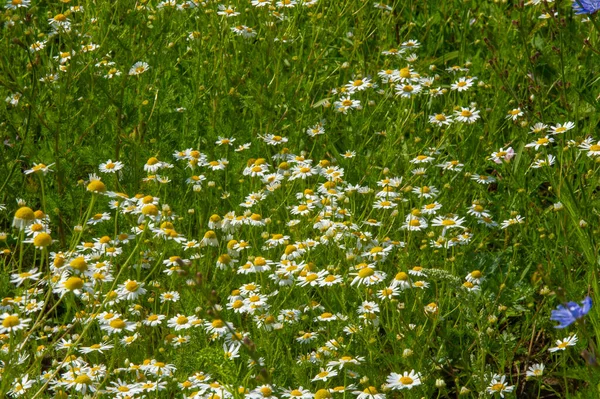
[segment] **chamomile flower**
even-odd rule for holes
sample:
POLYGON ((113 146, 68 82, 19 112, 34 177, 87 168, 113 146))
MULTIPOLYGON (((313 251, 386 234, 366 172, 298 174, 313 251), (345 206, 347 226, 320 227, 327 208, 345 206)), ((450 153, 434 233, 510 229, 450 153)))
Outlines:
POLYGON ((321 368, 320 372, 310 381, 316 382, 314 381, 321 381, 325 382, 334 377, 338 375, 338 372, 332 368, 330 367, 326 367, 328 368, 321 368))
POLYGON ((386 380, 388 388, 395 390, 401 390, 406 389, 410 390, 415 387, 421 385, 421 375, 413 370, 409 372, 405 372, 402 374, 392 373, 388 376, 386 380))
POLYGON ((476 174, 471 174, 471 179, 481 184, 488 185, 496 182, 496 180, 493 176, 476 174))
POLYGON ((218 7, 217 15, 219 15, 224 16, 228 18, 238 16, 239 12, 236 11, 234 7, 230 5, 228 6, 222 5, 224 4, 219 4, 218 7))
POLYGON ((516 215, 515 217, 507 219, 501 223, 501 228, 504 229, 510 226, 511 226, 524 223, 524 218, 519 215, 516 215))
POLYGON ((20 8, 26 8, 30 6, 31 0, 7 0, 7 2, 5 6, 7 9, 12 9, 12 10, 20 8))
POLYGON ((278 135, 272 134, 266 134, 266 135, 262 137, 263 141, 267 144, 270 145, 275 146, 287 143, 289 138, 278 135))
POLYGON ((129 75, 140 75, 144 73, 150 69, 150 67, 148 63, 139 61, 140 62, 137 62, 131 67, 129 71, 129 75))
POLYGON ((154 327, 161 325, 166 316, 161 314, 149 314, 141 323, 147 326, 154 327))
POLYGON ((554 165, 556 159, 555 155, 549 154, 544 158, 538 159, 534 161, 530 168, 537 169, 554 165))
POLYGON ((550 127, 548 131, 548 133, 552 135, 561 134, 566 132, 575 128, 575 123, 569 121, 563 124, 559 123, 550 127))
POLYGON ((523 111, 519 108, 516 108, 509 111, 508 112, 506 116, 506 119, 510 119, 514 121, 515 121, 520 117, 524 115, 523 111))
POLYGON ((352 99, 348 96, 344 97, 343 97, 338 101, 334 102, 334 107, 340 112, 344 114, 353 109, 360 109, 362 108, 360 100, 354 100, 352 99))
POLYGON ((466 275, 465 279, 469 282, 470 282, 474 284, 481 284, 482 279, 483 275, 481 271, 479 270, 475 270, 471 272, 466 275))
POLYGON ((436 187, 432 186, 424 186, 420 187, 413 187, 412 192, 418 196, 420 198, 435 198, 439 194, 439 190, 436 187))
POLYGON ((572 335, 567 337, 556 341, 556 346, 548 349, 550 353, 556 352, 560 350, 564 350, 569 346, 575 346, 578 340, 576 333, 572 335))
POLYGON ((14 313, 14 314, 5 313, 0 316, 0 334, 13 334, 21 330, 28 329, 31 319, 20 318, 19 314, 14 313))
POLYGON ((349 82, 345 87, 348 93, 352 94, 359 91, 363 91, 374 86, 372 84, 370 79, 368 78, 363 78, 361 79, 357 79, 349 82))
POLYGON ((109 335, 135 331, 136 327, 136 323, 128 321, 128 320, 120 318, 113 318, 110 322, 101 324, 101 329, 105 331, 109 335))
POLYGON ((538 363, 529 367, 526 372, 526 377, 531 378, 535 378, 543 376, 545 368, 545 365, 542 363, 538 363))
POLYGON ((433 157, 426 155, 419 155, 409 161, 410 163, 415 164, 424 164, 431 163, 434 159, 433 157))
POLYGON ((474 83, 474 78, 472 78, 460 77, 458 81, 454 82, 451 86, 451 90, 455 90, 459 92, 466 91, 472 87, 474 83))
POLYGON ((463 107, 455 112, 455 117, 457 121, 470 124, 475 122, 480 118, 480 114, 479 116, 480 111, 473 107, 468 108, 463 107))
POLYGON ((8 396, 13 397, 20 397, 26 395, 27 391, 34 385, 36 381, 29 379, 29 375, 25 373, 25 375, 21 377, 16 379, 12 384, 11 388, 8 392, 8 396))
POLYGON ((455 215, 446 216, 445 217, 439 216, 433 219, 432 226, 441 227, 445 230, 455 228, 463 228, 462 224, 465 222, 465 218, 462 218, 455 215))
POLYGON ((14 284, 18 287, 22 284, 29 281, 34 282, 38 281, 42 275, 42 273, 38 272, 38 268, 34 268, 30 270, 25 272, 11 274, 10 277, 11 277, 10 282, 14 284))
POLYGON ((547 135, 544 137, 542 137, 536 140, 525 145, 526 148, 531 148, 532 146, 535 150, 539 150, 540 147, 545 147, 549 145, 554 142, 553 138, 547 135))
POLYGON ((506 382, 506 376, 494 375, 489 385, 486 389, 487 392, 491 394, 498 393, 502 399, 504 397, 504 393, 509 393, 514 390, 514 386, 509 386, 506 382))
POLYGON ((579 148, 585 151, 586 151, 586 155, 591 158, 598 157, 600 156, 600 141, 598 141, 595 145, 594 142, 591 138, 586 138, 579 146, 579 148))
POLYGON ((504 162, 508 163, 515 155, 515 153, 512 147, 510 147, 506 149, 501 148, 497 151, 492 153, 490 157, 488 159, 496 163, 497 164, 501 164, 504 162))
POLYGON ((34 163, 34 166, 30 169, 29 169, 24 172, 26 175, 34 173, 40 173, 44 175, 45 175, 49 172, 53 172, 49 168, 55 164, 53 163, 49 165, 46 165, 42 163, 36 164, 38 163, 34 163))
POLYGON ((540 122, 537 122, 537 123, 532 126, 531 126, 529 134, 539 134, 546 133, 548 129, 548 125, 544 123, 540 122))
POLYGON ((402 98, 410 98, 414 97, 419 94, 422 90, 422 86, 418 84, 412 84, 406 83, 408 84, 394 86, 396 87, 395 88, 396 95, 401 97, 402 98))
POLYGON ((194 315, 186 316, 178 313, 177 315, 171 318, 167 322, 167 326, 174 329, 176 331, 187 329, 191 328, 194 324, 197 319, 194 315))
POLYGON ((409 231, 418 231, 426 229, 428 226, 428 224, 427 220, 421 217, 413 215, 414 214, 408 214, 406 218, 405 223, 400 227, 409 231))
POLYGON ((118 161, 113 162, 110 158, 107 162, 99 164, 99 168, 100 172, 105 173, 115 173, 123 169, 124 165, 122 162, 118 161))
POLYGON ((457 171, 461 171, 464 166, 465 165, 459 162, 461 161, 456 160, 446 161, 445 163, 436 165, 444 170, 449 170, 459 172, 457 171))
POLYGON ((133 280, 127 280, 120 285, 117 291, 119 296, 123 299, 128 300, 135 300, 139 297, 143 295, 148 291, 144 288, 144 283, 133 280))
POLYGON ((384 272, 377 270, 367 265, 359 269, 357 273, 350 273, 350 276, 354 276, 354 277, 350 285, 352 286, 357 285, 357 286, 364 285, 369 286, 378 284, 385 280, 386 276, 384 272))
POLYGON ((430 115, 429 117, 429 121, 430 123, 441 127, 442 126, 448 126, 453 123, 453 120, 451 116, 448 116, 443 113, 436 113, 438 114, 430 115))

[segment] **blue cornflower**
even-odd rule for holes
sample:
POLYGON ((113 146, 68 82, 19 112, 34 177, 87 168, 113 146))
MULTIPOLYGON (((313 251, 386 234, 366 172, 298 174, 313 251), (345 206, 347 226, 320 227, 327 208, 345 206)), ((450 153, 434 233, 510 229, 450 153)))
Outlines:
POLYGON ((600 0, 571 0, 573 1, 572 5, 576 15, 587 14, 592 14, 600 10, 600 0))
POLYGON ((592 306, 592 300, 588 295, 582 302, 582 306, 574 302, 569 302, 565 305, 567 306, 559 305, 556 310, 552 310, 550 319, 554 321, 558 321, 560 324, 554 327, 557 328, 564 328, 572 324, 587 314, 590 310, 592 306))

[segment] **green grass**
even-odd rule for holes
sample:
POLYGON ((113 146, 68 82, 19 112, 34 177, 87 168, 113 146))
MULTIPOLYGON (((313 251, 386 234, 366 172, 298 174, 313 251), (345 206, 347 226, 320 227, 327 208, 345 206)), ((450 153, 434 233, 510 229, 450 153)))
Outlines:
POLYGON ((0 397, 117 397, 113 383, 125 383, 138 398, 269 398, 266 384, 276 397, 304 386, 305 399, 350 398, 365 392, 359 399, 395 398, 500 396, 526 398, 596 398, 600 387, 594 347, 600 330, 597 308, 567 329, 556 329, 550 312, 566 302, 598 297, 598 124, 600 120, 598 65, 600 54, 596 16, 575 16, 569 1, 525 5, 506 1, 391 1, 387 10, 361 0, 319 1, 312 5, 254 7, 249 0, 230 1, 238 16, 221 16, 218 1, 180 9, 152 1, 40 2, 1 11, 0 66, 0 126, 0 248, 0 397), (53 241, 37 250, 30 239, 40 233, 14 227, 14 214, 24 206, 42 212, 22 223, 45 229, 53 241), (378 74, 390 69, 422 92, 405 99, 395 93, 408 82, 389 83, 378 74), (420 373, 420 383, 409 390, 386 385, 390 374, 420 373), (370 286, 352 284, 366 262, 382 280, 370 286), (225 358, 225 335, 238 332, 239 357, 225 358), (409 274, 407 286, 389 300, 376 295, 399 280, 409 274), (267 259, 270 270, 242 275, 243 264, 267 259), (574 127, 531 146, 552 126, 569 122, 574 127), (455 120, 463 107, 478 110, 480 118, 469 124, 455 120), (111 333, 109 312, 131 324, 129 330, 111 333), (188 149, 198 151, 200 162, 192 167, 175 155, 188 149), (577 344, 551 354, 548 348, 577 333, 577 344), (347 83, 370 79, 374 86, 345 94, 347 83), (182 315, 199 324, 180 329, 166 323, 182 315), (119 173, 103 173, 99 166, 110 160, 125 165, 119 173), (361 106, 341 113, 336 105, 348 95, 361 106), (238 218, 231 228, 210 224, 231 212, 238 218), (219 245, 184 246, 193 239, 199 243, 213 231, 219 245), (323 381, 314 378, 332 361, 337 375, 323 381), (442 127, 430 122, 430 116, 443 113, 455 121, 442 127), (542 377, 526 377, 527 368, 539 363, 546 365, 542 377), (435 217, 448 220, 456 215, 460 228, 435 226, 435 217), (511 147, 515 153, 496 164, 490 154, 511 147), (125 295, 133 280, 147 292, 135 298, 125 295), (153 157, 169 165, 155 172, 143 168, 153 157), (484 276, 471 292, 465 284, 475 270, 484 276), (435 201, 442 205, 435 215, 415 211, 435 201), (40 274, 17 286, 18 275, 36 268, 40 274), (251 309, 257 298, 238 290, 255 282, 259 306, 251 309), (326 273, 340 277, 336 286, 319 286, 326 273), (243 25, 252 28, 252 37, 237 36, 231 29, 243 25), (464 166, 455 172, 437 166, 455 159, 464 166), (461 78, 473 79, 468 91, 451 88, 461 78), (165 316, 157 327, 141 323, 152 314, 165 316), (424 199, 414 191, 425 186, 438 194, 424 199), (428 226, 420 231, 405 228, 412 218, 428 226), (297 263, 286 286, 280 270, 297 263), (137 61, 150 68, 132 76, 130 69, 137 61), (312 137, 306 132, 322 122, 325 133, 312 137), (28 172, 39 163, 50 165, 48 173, 28 172), (81 349, 103 343, 110 345, 101 353, 81 349), (531 167, 552 154, 554 166, 531 167), (235 251, 231 240, 248 242, 250 248, 235 251), (262 173, 281 180, 276 186, 260 180, 262 173), (87 220, 105 213, 110 219, 91 225, 87 220), (476 182, 475 174, 494 178, 490 185, 476 182), (332 166, 343 172, 337 179, 324 174, 332 166), (305 216, 291 212, 304 202, 309 208, 305 216), (176 302, 163 302, 161 295, 178 292, 176 302), (71 27, 50 33, 65 17, 71 27), (503 229, 500 224, 518 216, 524 219, 503 229), (303 166, 313 176, 292 178, 303 166), (205 176, 194 190, 187 178, 205 176), (374 206, 388 195, 391 209, 374 206), (290 261, 291 244, 304 251, 290 261), (386 250, 385 257, 369 257, 367 251, 386 250), (549 126, 536 134, 530 129, 540 122, 549 126), (382 53, 405 47, 402 57, 382 53), (218 160, 227 160, 224 170, 212 170, 218 160), (306 333, 317 333, 313 341, 299 342, 306 333), (266 136, 275 134, 278 145, 267 144, 266 136), (243 312, 234 311, 237 299, 245 303, 243 312), (190 377, 200 372, 210 375, 203 381, 190 377), (517 108, 523 113, 513 120, 508 113, 517 108), (105 189, 91 191, 99 177, 105 189), (110 241, 127 232, 128 242, 110 241), (227 321, 215 337, 210 329, 227 321), (157 373, 155 362, 171 365, 157 373), (487 214, 497 225, 480 223, 487 214), (270 238, 280 239, 280 245, 268 247, 270 238), (246 205, 249 194, 263 197, 246 205), (236 139, 230 144, 216 145, 223 138, 236 139), (217 262, 239 261, 223 269, 217 262), (385 179, 396 179, 385 193, 385 179), (358 363, 337 366, 350 357, 358 363), (54 73, 55 83, 40 80, 54 73), (161 383, 160 391, 144 384, 161 383), (45 48, 30 50, 37 41, 45 48), (380 308, 370 313, 363 306, 380 308))

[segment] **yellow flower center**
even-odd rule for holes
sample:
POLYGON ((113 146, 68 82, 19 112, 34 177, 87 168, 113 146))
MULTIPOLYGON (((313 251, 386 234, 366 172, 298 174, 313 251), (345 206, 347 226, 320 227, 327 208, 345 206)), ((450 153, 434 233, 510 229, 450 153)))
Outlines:
POLYGON ((470 273, 471 277, 477 279, 482 277, 482 273, 478 270, 476 270, 470 273))
POLYGON ((20 320, 18 316, 14 315, 12 315, 7 317, 3 320, 2 325, 5 328, 10 328, 18 326, 20 324, 20 320))
POLYGON ((404 385, 409 385, 413 383, 413 379, 407 376, 404 376, 400 378, 400 382, 404 385))
POLYGON ((106 191, 106 187, 104 183, 103 183, 99 180, 93 180, 88 184, 87 189, 88 191, 101 193, 106 191))
POLYGON ((48 233, 42 232, 35 237, 33 242, 36 247, 45 247, 49 246, 52 242, 52 238, 51 237, 48 233))
POLYGON ((143 215, 147 215, 154 216, 158 215, 158 208, 153 204, 147 204, 142 207, 141 212, 143 215))
POLYGON ((80 375, 74 379, 74 383, 79 384, 88 385, 92 383, 92 382, 91 378, 87 375, 85 374, 80 375))
POLYGON ((490 388, 490 390, 497 392, 499 392, 503 390, 505 386, 504 384, 500 383, 495 383, 497 384, 493 384, 490 388))
POLYGON ((122 329, 126 327, 126 323, 121 319, 119 318, 112 320, 109 325, 113 328, 116 329, 122 329))
POLYGON ((134 292, 138 290, 139 286, 139 284, 135 281, 130 281, 126 283, 125 288, 130 292, 134 292))
POLYGON ((223 254, 219 256, 218 261, 219 263, 224 264, 229 264, 231 261, 231 257, 227 254, 223 254))
POLYGON ((358 277, 361 278, 366 278, 373 275, 375 273, 374 270, 368 267, 365 267, 358 272, 358 277))
POLYGON ((31 208, 27 207, 21 207, 16 211, 15 215, 15 219, 27 220, 30 221, 35 219, 35 214, 31 208))
POLYGON ((65 281, 64 286, 66 289, 71 291, 83 288, 84 284, 83 280, 78 277, 74 276, 70 277, 65 281))
POLYGON ((81 272, 86 271, 88 268, 87 262, 84 257, 77 257, 71 261, 69 265, 74 269, 75 269, 81 272))

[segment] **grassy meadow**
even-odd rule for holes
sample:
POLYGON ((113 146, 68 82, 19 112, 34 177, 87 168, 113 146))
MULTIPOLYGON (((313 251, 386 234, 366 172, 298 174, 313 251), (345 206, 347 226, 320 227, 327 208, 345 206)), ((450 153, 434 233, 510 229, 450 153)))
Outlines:
POLYGON ((447 0, 389 0, 385 3, 357 0, 140 0, 2 0, 0 16, 0 164, 0 398, 394 399, 399 398, 600 398, 600 368, 597 361, 600 194, 600 24, 597 0, 447 0))

